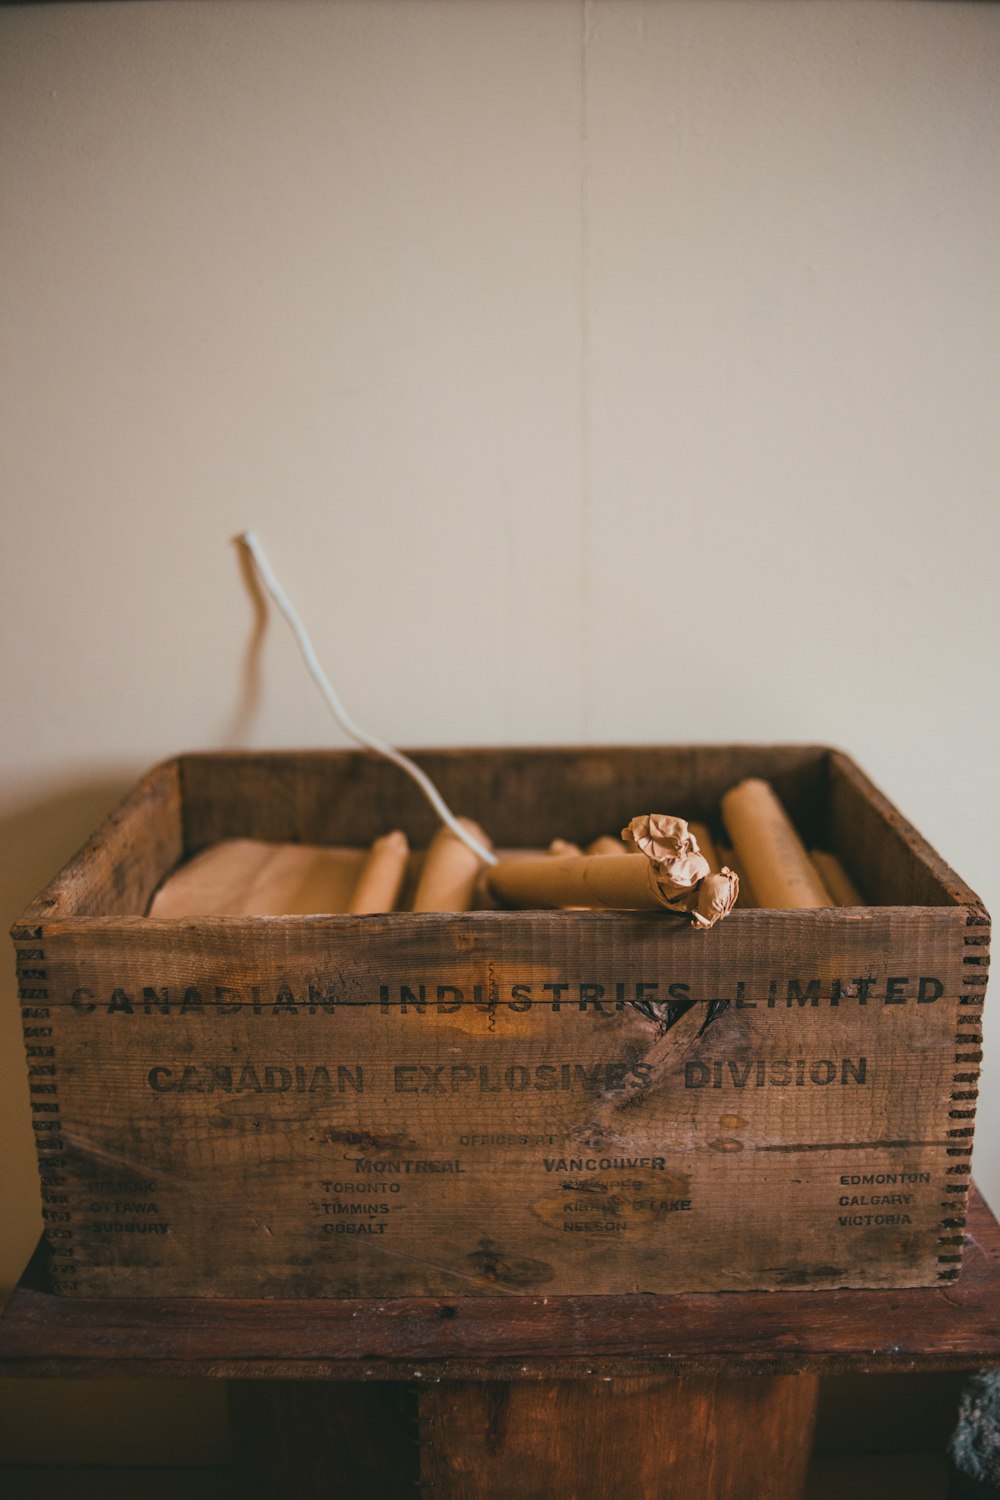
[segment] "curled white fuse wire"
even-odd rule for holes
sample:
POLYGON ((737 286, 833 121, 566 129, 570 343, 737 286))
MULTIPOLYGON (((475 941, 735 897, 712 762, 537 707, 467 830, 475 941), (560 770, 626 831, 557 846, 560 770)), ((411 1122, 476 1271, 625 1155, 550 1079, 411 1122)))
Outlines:
POLYGON ((304 623, 279 582, 254 532, 248 529, 237 538, 250 554, 260 580, 269 596, 289 625, 307 668, 331 713, 345 733, 357 743, 388 760, 409 776, 418 786, 442 822, 484 863, 494 866, 498 862, 495 854, 469 832, 452 812, 429 776, 410 758, 387 743, 367 733, 349 715, 318 657, 304 623))

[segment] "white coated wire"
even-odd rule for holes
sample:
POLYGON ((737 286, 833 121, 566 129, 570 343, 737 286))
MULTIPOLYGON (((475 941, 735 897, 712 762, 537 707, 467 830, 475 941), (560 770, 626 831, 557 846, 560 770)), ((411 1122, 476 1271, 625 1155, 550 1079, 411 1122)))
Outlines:
POLYGON ((319 660, 304 623, 279 582, 254 532, 248 529, 238 538, 250 554, 265 589, 290 626, 308 670, 333 716, 346 734, 356 742, 393 763, 414 780, 443 823, 481 860, 490 865, 498 864, 496 856, 468 831, 450 810, 437 788, 424 771, 408 757, 387 743, 369 735, 351 718, 319 660))

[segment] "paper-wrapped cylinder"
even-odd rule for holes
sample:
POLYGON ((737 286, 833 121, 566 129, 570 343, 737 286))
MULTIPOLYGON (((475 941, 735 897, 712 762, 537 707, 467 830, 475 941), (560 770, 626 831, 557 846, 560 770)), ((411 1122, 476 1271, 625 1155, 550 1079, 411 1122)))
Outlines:
MULTIPOLYGON (((484 862, 447 827, 442 827, 429 846, 413 902, 413 912, 465 911, 470 907, 475 886, 484 862)), ((489 848, 489 841, 481 828, 469 818, 459 818, 461 825, 481 843, 489 848)))
POLYGON ((589 844, 586 851, 588 855, 618 856, 628 854, 633 851, 629 850, 620 837, 616 838, 609 835, 602 835, 589 844))
POLYGON ((348 908, 350 914, 391 913, 395 908, 406 873, 409 847, 406 836, 401 830, 395 830, 375 840, 363 867, 348 908))
POLYGON ((622 858, 616 854, 603 855, 563 856, 544 855, 504 860, 489 870, 487 881, 490 891, 501 902, 512 907, 570 907, 652 910, 671 907, 671 903, 658 889, 654 866, 646 858, 622 858))
POLYGON ((837 856, 830 852, 816 849, 812 851, 812 859, 823 883, 839 906, 859 906, 865 904, 861 894, 837 856))
POLYGON ((762 908, 810 908, 835 906, 793 825, 769 783, 755 778, 743 781, 722 797, 722 815, 737 857, 745 870, 757 901, 762 908))

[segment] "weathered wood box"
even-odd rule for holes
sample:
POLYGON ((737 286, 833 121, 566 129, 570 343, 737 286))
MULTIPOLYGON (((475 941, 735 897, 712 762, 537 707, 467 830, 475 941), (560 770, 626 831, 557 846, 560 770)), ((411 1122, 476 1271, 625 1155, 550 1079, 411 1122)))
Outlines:
POLYGON ((487 826, 498 847, 544 847, 555 835, 585 840, 618 828, 634 813, 660 809, 715 823, 721 793, 748 774, 769 777, 808 842, 837 852, 871 906, 800 911, 738 910, 710 932, 698 931, 667 914, 475 911, 461 914, 156 920, 144 915, 158 883, 184 858, 219 839, 242 836, 362 847, 391 826, 426 844, 436 826, 418 793, 395 769, 359 753, 189 755, 156 768, 25 914, 14 931, 53 1286, 62 1293, 295 1297, 583 1293, 926 1284, 959 1276, 990 931, 983 906, 843 754, 809 746, 438 751, 419 756, 455 808, 487 826), (668 1033, 632 1002, 652 998, 697 1002, 668 1033))

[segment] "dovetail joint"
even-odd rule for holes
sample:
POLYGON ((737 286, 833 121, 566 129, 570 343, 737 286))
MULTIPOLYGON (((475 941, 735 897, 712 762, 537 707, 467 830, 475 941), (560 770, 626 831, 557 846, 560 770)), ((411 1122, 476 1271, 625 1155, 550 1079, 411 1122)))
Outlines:
MULTIPOLYGON (((74 1234, 71 1209, 67 1205, 65 1193, 58 1191, 65 1183, 60 1174, 66 1163, 62 1121, 58 1089, 57 1054, 52 1025, 40 1024, 51 1021, 48 988, 38 983, 47 979, 44 948, 38 944, 42 938, 42 929, 22 928, 14 929, 15 941, 27 941, 36 945, 18 950, 19 970, 19 995, 26 1052, 28 1059, 46 1058, 45 1071, 50 1080, 44 1085, 45 1099, 31 1098, 30 1105, 40 1175, 44 1228, 51 1270, 50 1285, 58 1293, 76 1291, 74 1234)), ((35 1085, 32 1093, 42 1092, 42 1086, 35 1085)))

